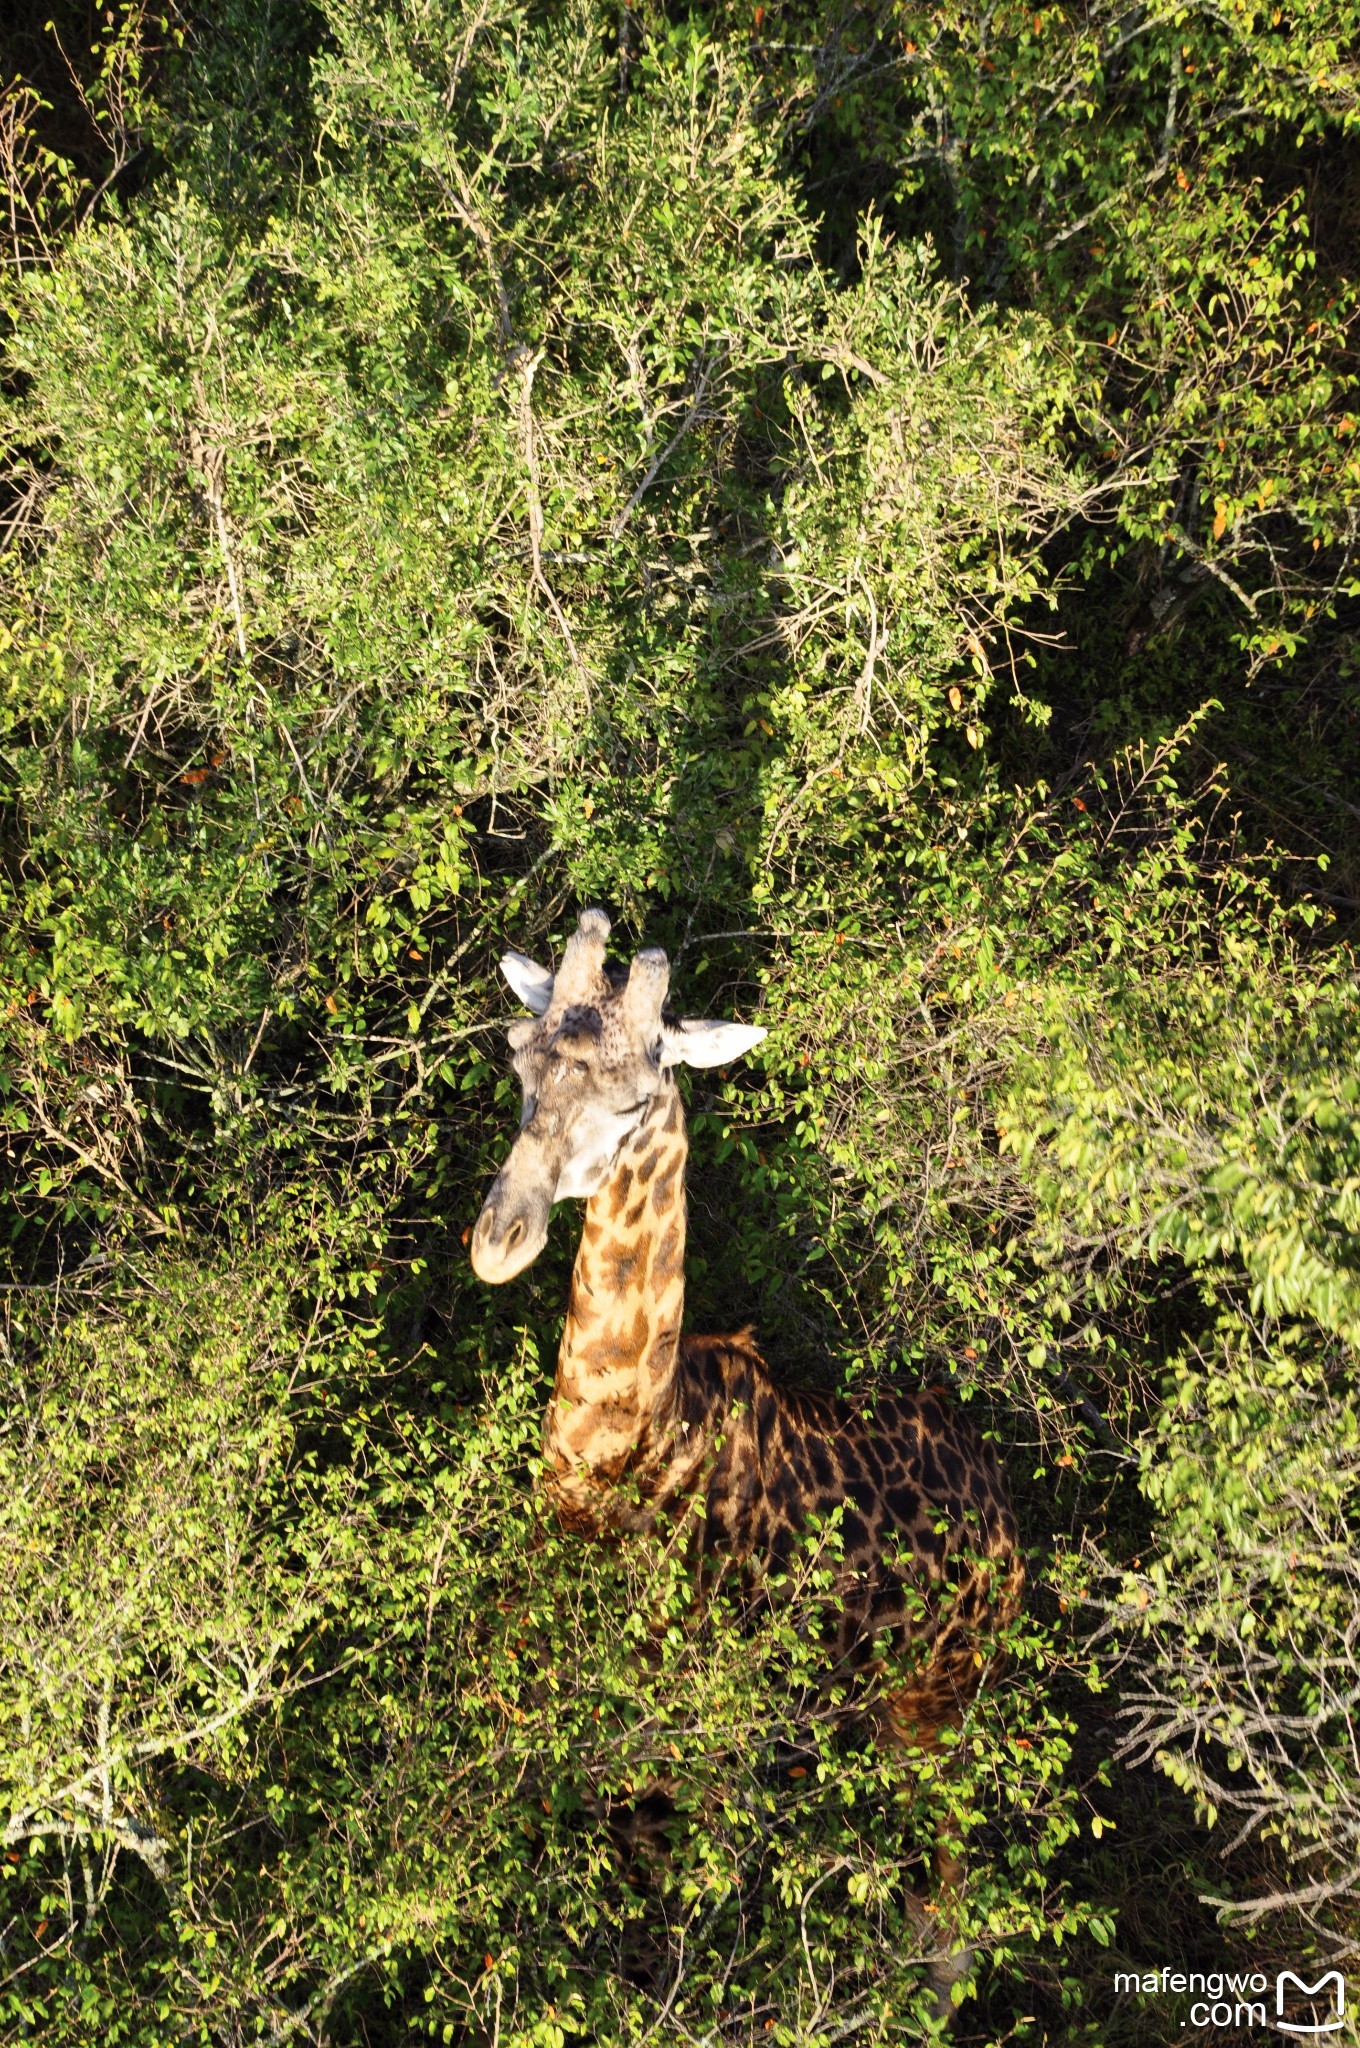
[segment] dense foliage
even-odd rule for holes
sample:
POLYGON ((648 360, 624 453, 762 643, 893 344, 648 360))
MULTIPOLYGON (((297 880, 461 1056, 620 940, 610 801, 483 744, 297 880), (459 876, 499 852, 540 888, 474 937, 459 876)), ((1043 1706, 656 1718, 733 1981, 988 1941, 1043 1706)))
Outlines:
POLYGON ((963 1928, 980 1959, 953 2027, 961 2042, 1163 2040, 1181 2016, 1113 1995, 1115 1969, 1310 1967, 1354 1952, 1360 1879, 1357 1347, 1360 1343, 1360 1017, 1351 940, 1360 882, 1357 34, 1354 1, 1008 7, 813 0, 709 10, 479 0, 225 0, 188 12, 33 13, 7 64, 0 668, 0 1125, 10 1233, 3 1305, 0 2039, 60 2042, 916 2042, 938 2033, 910 1901, 942 1814, 968 1848, 963 1928), (665 944, 686 1010, 761 1018, 771 1036, 744 1069, 692 1083, 691 1324, 755 1323, 781 1371, 826 1386, 947 1384, 1003 1448, 1031 1559, 1031 1610, 955 1750, 906 1777, 824 1712, 813 1626, 838 1536, 823 1530, 760 1619, 708 1604, 656 1546, 585 1546, 545 1518, 532 1479, 577 1217, 564 1209, 540 1265, 498 1296, 473 1282, 462 1245, 514 1117, 494 963, 507 944, 548 957, 585 901, 608 904, 621 941, 665 944), (678 1807, 669 1855, 626 1858, 603 1818, 662 1781, 678 1807))

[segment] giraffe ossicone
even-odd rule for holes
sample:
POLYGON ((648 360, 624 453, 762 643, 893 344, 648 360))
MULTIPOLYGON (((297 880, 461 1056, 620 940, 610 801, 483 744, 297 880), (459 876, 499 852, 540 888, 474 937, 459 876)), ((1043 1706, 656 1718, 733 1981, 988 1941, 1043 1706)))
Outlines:
MULTIPOLYGON (((544 1436, 545 1484, 561 1521, 591 1536, 647 1528, 693 1504, 701 1556, 763 1571, 786 1564, 798 1543, 829 1517, 839 1518, 841 1545, 828 1677, 856 1681, 878 1739, 903 1753, 930 1748, 961 1719, 998 1660, 997 1637, 1020 1611, 1024 1579, 1018 1532, 1004 1480, 989 1445, 936 1391, 880 1396, 869 1413, 842 1399, 782 1386, 770 1375, 750 1335, 683 1336, 686 1122, 672 1067, 721 1065, 752 1049, 767 1034, 758 1026, 678 1018, 668 1009, 669 962, 656 948, 639 953, 628 968, 606 961, 609 918, 594 908, 583 913, 555 974, 512 952, 502 964, 507 981, 532 1014, 508 1031, 523 1098, 521 1127, 472 1232, 472 1266, 484 1281, 506 1281, 525 1269, 543 1248, 552 1204, 575 1195, 587 1203, 544 1436)), ((957 1856, 939 1848, 935 1868, 946 1893, 962 1878, 957 1856)), ((960 1950, 932 1966, 942 2000, 960 1965, 960 1950)))

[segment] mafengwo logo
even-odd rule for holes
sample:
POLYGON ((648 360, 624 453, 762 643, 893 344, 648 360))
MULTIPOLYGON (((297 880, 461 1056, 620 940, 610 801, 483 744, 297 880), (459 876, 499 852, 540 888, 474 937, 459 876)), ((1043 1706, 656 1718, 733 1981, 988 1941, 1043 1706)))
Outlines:
POLYGON ((1345 2017, 1345 1983, 1340 1971, 1329 1971, 1311 1984, 1290 1970, 1279 1972, 1276 1981, 1276 2026, 1286 2033, 1303 2036, 1335 2034, 1342 2028, 1345 2017))
POLYGON ((1329 2038, 1336 2043, 1350 2036, 1354 2026, 1347 2027, 1346 1983, 1340 1970, 1323 1971, 1315 1980, 1287 1968, 1270 1980, 1264 1973, 1210 1973, 1174 1971, 1167 1967, 1158 1972, 1115 1973, 1114 1991, 1149 1997, 1195 1994, 1181 2023, 1182 2031, 1263 2030, 1303 2041, 1329 2038))

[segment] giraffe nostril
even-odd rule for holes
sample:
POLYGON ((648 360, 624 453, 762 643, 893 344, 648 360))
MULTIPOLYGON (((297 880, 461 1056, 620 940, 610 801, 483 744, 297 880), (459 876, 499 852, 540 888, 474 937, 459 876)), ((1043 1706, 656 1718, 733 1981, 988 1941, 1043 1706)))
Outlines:
POLYGON ((513 1251, 525 1237, 525 1225, 522 1218, 517 1218, 506 1233, 504 1244, 506 1251, 513 1251))

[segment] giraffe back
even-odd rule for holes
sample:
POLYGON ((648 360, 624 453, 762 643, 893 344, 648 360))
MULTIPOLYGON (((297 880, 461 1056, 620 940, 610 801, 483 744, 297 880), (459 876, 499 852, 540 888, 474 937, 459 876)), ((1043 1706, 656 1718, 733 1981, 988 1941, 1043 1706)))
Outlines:
POLYGON ((871 1696, 870 1715, 884 1740, 908 1749, 930 1747, 944 1727, 957 1726, 970 1700, 1001 1660, 994 1638, 1020 1611, 1025 1576, 1017 1525, 997 1460, 971 1423, 935 1391, 878 1397, 869 1409, 839 1398, 781 1386, 773 1380, 746 1331, 731 1336, 685 1338, 666 1417, 657 1416, 653 1442, 681 1446, 688 1487, 649 1486, 653 1512, 691 1488, 703 1492, 703 1549, 708 1560, 732 1559, 753 1589, 791 1563, 799 1544, 835 1513, 840 1521, 834 1611, 828 1616, 828 1683, 846 1682, 871 1696))

